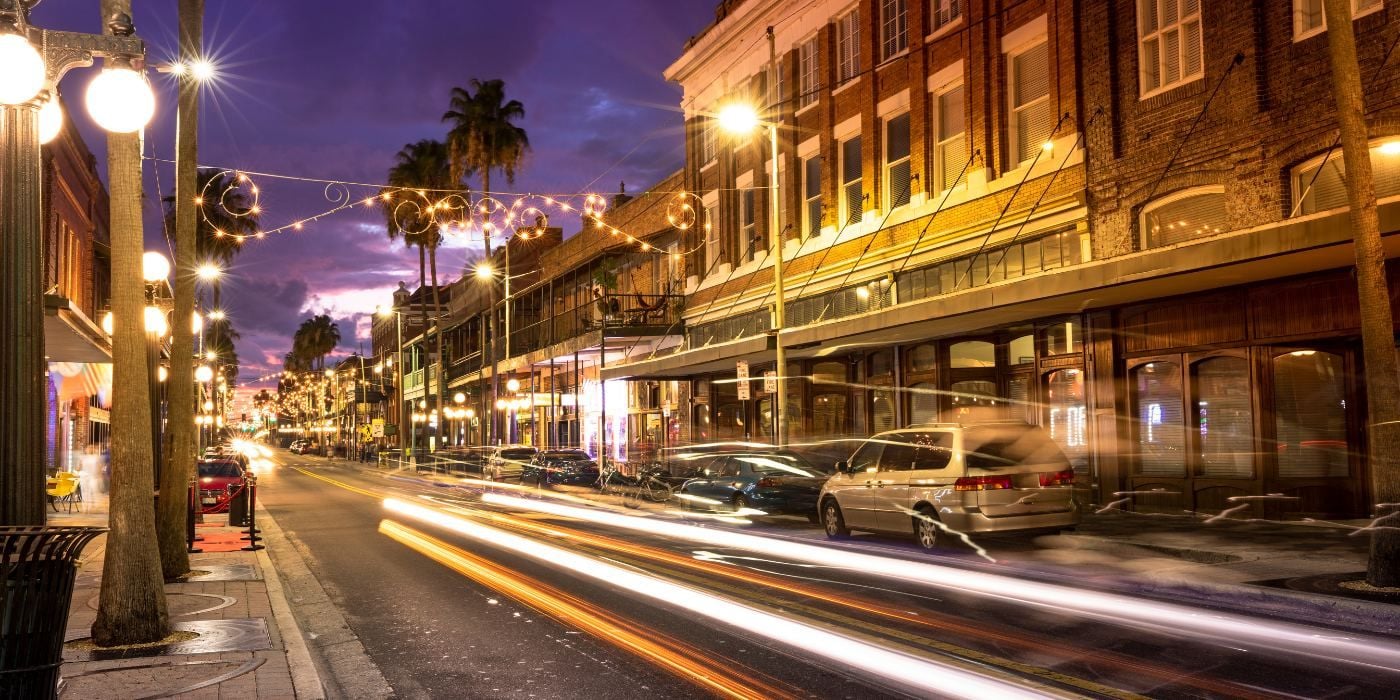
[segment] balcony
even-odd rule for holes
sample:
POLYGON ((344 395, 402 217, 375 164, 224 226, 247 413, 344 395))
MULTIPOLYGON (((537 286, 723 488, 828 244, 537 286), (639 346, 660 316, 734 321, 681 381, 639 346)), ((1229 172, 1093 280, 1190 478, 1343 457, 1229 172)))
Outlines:
POLYGON ((517 356, 541 350, 555 344, 595 333, 611 338, 640 338, 682 334, 683 330, 681 318, 684 296, 679 294, 607 294, 595 300, 566 309, 556 309, 553 315, 511 330, 510 356, 517 356))

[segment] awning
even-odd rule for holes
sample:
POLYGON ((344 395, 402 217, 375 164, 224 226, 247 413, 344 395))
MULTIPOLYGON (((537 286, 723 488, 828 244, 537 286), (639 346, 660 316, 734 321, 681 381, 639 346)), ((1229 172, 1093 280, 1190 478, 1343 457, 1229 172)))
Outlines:
POLYGON ((59 401, 65 402, 98 395, 104 402, 110 390, 112 378, 112 365, 108 363, 63 363, 49 363, 49 370, 57 386, 59 401))
POLYGON ((111 342, 107 335, 98 325, 88 318, 68 299, 58 295, 46 294, 44 299, 45 305, 45 352, 49 362, 74 363, 110 363, 112 359, 111 342))

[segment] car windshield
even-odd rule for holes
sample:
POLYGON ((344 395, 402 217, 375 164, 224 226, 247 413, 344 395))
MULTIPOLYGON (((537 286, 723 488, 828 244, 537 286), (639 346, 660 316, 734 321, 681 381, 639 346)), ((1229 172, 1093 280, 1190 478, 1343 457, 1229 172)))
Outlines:
POLYGON ((1026 465, 1067 464, 1067 459, 1046 431, 1034 425, 976 427, 967 429, 964 436, 967 466, 972 468, 987 469, 1005 468, 1026 465))
POLYGON ((237 478, 241 476, 241 471, 239 467, 236 463, 228 461, 208 461, 198 463, 198 472, 200 477, 226 477, 237 478))
POLYGON ((756 473, 767 476, 791 476, 816 478, 828 476, 830 472, 816 467, 807 462, 796 454, 782 453, 774 454, 749 454, 733 455, 733 459, 750 464, 756 473))
POLYGON ((500 455, 502 459, 513 460, 527 460, 534 456, 536 450, 530 449, 508 449, 502 451, 500 455))
POLYGON ((581 450, 560 450, 558 451, 548 451, 541 454, 541 458, 552 460, 590 460, 591 458, 587 453, 581 450))

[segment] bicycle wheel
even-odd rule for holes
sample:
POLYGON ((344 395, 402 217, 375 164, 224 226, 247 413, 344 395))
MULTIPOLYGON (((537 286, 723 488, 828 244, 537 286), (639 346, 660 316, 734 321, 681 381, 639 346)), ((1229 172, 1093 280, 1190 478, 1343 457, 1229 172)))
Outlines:
POLYGON ((671 486, 654 478, 647 480, 647 486, 645 492, 645 496, 654 503, 663 503, 669 501, 673 493, 671 486))

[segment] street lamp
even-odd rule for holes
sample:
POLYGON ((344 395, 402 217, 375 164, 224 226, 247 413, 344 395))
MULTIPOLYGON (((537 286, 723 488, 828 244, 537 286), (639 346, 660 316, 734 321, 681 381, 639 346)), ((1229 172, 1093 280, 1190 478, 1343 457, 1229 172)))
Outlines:
MULTIPOLYGON (((776 413, 773 420, 775 446, 782 447, 784 443, 784 426, 787 395, 784 377, 787 371, 786 354, 781 335, 785 324, 785 296, 783 250, 783 232, 779 230, 780 210, 778 136, 778 123, 773 120, 762 121, 756 108, 732 102, 721 109, 717 116, 721 128, 734 134, 748 134, 761 125, 768 130, 770 151, 768 199, 770 203, 768 229, 775 251, 770 255, 774 261, 773 270, 775 307, 773 329, 769 332, 774 342, 777 384, 776 413)), ((768 33, 770 59, 767 83, 771 92, 777 84, 777 63, 774 32, 770 26, 768 33)), ((769 104, 777 105, 770 92, 769 104)), ((773 116, 780 118, 776 111, 773 116)))
POLYGON ((222 274, 222 270, 218 265, 211 262, 206 262, 197 268, 196 273, 199 279, 206 282, 212 282, 218 280, 222 274))

